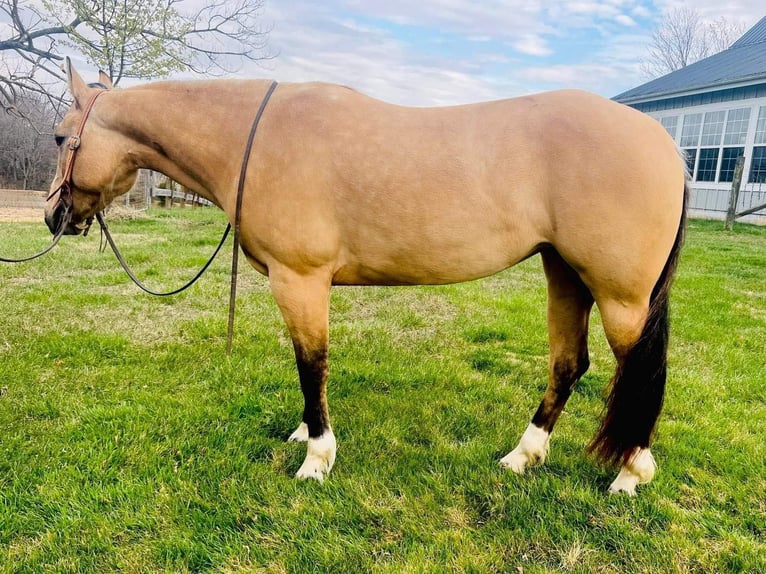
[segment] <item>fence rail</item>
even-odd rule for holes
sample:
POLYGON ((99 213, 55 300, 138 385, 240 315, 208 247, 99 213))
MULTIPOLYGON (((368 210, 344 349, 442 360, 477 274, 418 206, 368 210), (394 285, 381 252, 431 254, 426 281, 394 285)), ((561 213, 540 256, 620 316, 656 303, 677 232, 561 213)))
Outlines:
POLYGON ((47 193, 43 191, 15 190, 11 189, 0 189, 0 207, 21 208, 43 208, 45 204, 45 200, 47 193))
MULTIPOLYGON (((695 186, 692 187, 689 207, 691 216, 694 217, 724 220, 728 211, 731 194, 731 189, 711 188, 695 186)), ((738 196, 736 206, 736 213, 740 214, 766 204, 766 184, 743 184, 738 196)), ((737 219, 746 223, 766 224, 766 206, 761 209, 737 219)))
POLYGON ((154 199, 164 199, 169 198, 174 200, 178 199, 185 203, 197 204, 199 205, 212 206, 213 203, 195 194, 187 193, 183 191, 160 188, 152 188, 151 193, 151 197, 154 199))

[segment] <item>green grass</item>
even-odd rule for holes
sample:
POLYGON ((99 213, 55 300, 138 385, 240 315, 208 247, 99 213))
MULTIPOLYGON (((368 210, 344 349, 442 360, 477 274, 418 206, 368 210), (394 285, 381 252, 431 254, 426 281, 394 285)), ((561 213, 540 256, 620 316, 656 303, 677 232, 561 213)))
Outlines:
MULTIPOLYGON (((302 404, 290 345, 265 279, 242 264, 234 354, 224 356, 229 255, 222 257, 190 292, 168 299, 151 298, 129 285, 110 253, 99 254, 97 230, 88 238, 68 238, 44 260, 0 269, 0 572, 524 572, 766 572, 766 229, 739 225, 733 233, 722 232, 720 223, 692 222, 673 296, 673 327, 668 394, 654 450, 660 472, 636 499, 604 493, 614 474, 583 454, 596 427, 613 364, 596 314, 590 339, 592 364, 558 424, 547 464, 520 477, 502 470, 496 462, 515 445, 542 396, 547 370, 544 281, 538 257, 492 278, 456 286, 428 288, 340 288, 332 293, 330 406, 339 446, 336 466, 325 484, 293 480, 306 447, 284 442, 299 422, 302 404)), ((152 287, 174 287, 195 272, 212 250, 224 225, 221 213, 208 210, 174 210, 111 226, 128 258, 152 287)), ((0 224, 2 255, 29 253, 47 242, 42 224, 0 224)))

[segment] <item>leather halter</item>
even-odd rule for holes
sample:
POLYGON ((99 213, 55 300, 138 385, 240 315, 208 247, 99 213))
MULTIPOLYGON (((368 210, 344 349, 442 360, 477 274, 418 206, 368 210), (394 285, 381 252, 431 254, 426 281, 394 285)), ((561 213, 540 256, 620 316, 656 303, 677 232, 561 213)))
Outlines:
MULTIPOLYGON (((76 154, 81 144, 81 138, 85 124, 95 101, 105 90, 99 90, 92 95, 86 105, 75 135, 69 137, 68 142, 69 154, 61 184, 46 197, 46 202, 60 193, 64 208, 64 214, 60 219, 59 227, 55 233, 52 242, 43 250, 33 255, 20 258, 10 258, 0 256, 0 262, 7 263, 20 263, 34 260, 50 252, 58 243, 66 232, 73 206, 72 189, 72 176, 76 154)), ((94 218, 89 218, 83 229, 86 235, 94 218)))
MULTIPOLYGON (((73 204, 72 190, 73 186, 73 172, 76 156, 81 144, 81 140, 85 125, 95 102, 106 90, 101 89, 93 93, 84 107, 82 116, 76 131, 74 135, 69 136, 67 143, 69 153, 61 183, 58 188, 50 192, 46 199, 47 202, 58 194, 66 207, 70 210, 73 204)), ((86 223, 86 233, 92 222, 93 218, 90 218, 86 223)))

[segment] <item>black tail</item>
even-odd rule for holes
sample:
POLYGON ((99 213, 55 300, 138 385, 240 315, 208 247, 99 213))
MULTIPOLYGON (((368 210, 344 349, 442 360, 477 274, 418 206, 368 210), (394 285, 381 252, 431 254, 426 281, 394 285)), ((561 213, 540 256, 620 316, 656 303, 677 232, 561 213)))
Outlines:
POLYGON ((648 316, 640 337, 628 353, 623 363, 618 367, 606 405, 606 413, 596 436, 589 447, 589 452, 595 452, 599 458, 610 463, 626 462, 635 446, 648 447, 650 443, 663 403, 666 374, 666 362, 669 333, 669 290, 677 266, 684 237, 689 190, 687 182, 684 188, 683 208, 675 241, 663 270, 651 294, 648 316))

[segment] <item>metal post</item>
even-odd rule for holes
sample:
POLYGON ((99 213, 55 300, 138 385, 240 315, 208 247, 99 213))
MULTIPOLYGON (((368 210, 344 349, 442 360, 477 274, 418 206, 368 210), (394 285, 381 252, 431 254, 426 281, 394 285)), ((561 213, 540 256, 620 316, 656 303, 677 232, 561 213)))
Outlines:
POLYGON ((725 230, 732 230, 736 216, 736 212, 741 184, 745 158, 741 154, 737 159, 735 166, 733 177, 729 206, 726 218, 725 225, 725 230))

